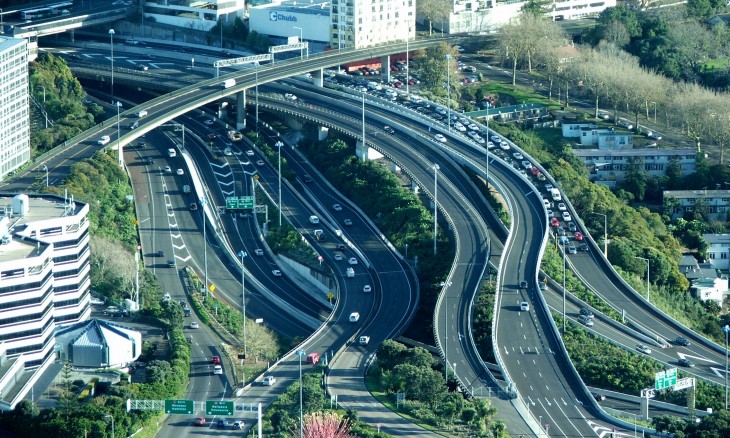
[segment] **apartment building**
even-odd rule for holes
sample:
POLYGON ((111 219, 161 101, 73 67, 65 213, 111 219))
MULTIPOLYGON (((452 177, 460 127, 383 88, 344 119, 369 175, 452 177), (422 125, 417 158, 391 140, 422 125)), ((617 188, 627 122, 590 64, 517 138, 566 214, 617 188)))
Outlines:
POLYGON ((676 218, 683 217, 686 213, 701 209, 706 220, 715 220, 726 221, 730 210, 730 190, 675 190, 675 191, 663 191, 663 202, 665 208, 670 208, 672 218, 676 218))
POLYGON ((28 56, 27 41, 23 39, 0 37, 0 180, 26 163, 30 158, 29 104, 28 81, 28 56))
POLYGON ((640 149, 574 149, 573 153, 580 158, 589 170, 589 177, 591 181, 611 187, 623 180, 626 172, 633 165, 639 165, 648 176, 664 176, 672 161, 677 159, 682 176, 696 172, 696 151, 692 148, 668 149, 642 148, 640 149))
POLYGON ((90 315, 90 264, 88 204, 51 195, 0 195, 0 240, 0 355, 0 409, 11 410, 27 393, 46 368, 53 363, 56 357, 55 331, 58 326, 87 320, 90 315))
POLYGON ((703 234, 702 236, 709 246, 707 253, 708 261, 714 269, 726 270, 730 269, 730 234, 703 234))

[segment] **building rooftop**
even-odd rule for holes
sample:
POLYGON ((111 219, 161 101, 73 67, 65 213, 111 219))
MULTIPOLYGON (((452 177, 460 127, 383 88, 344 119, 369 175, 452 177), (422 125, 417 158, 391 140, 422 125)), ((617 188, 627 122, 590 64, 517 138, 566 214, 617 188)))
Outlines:
POLYGON ((668 190, 663 192, 663 197, 686 198, 704 197, 711 198, 730 198, 730 190, 706 190, 668 190))
POLYGON ((705 241, 710 245, 715 244, 730 243, 730 234, 703 234, 702 236, 705 241))
POLYGON ((330 16, 330 1, 311 1, 307 2, 299 0, 289 0, 285 1, 275 2, 253 6, 249 6, 252 8, 261 9, 271 9, 275 8, 278 12, 294 12, 302 14, 323 15, 330 16))
POLYGON ((578 157, 614 157, 629 156, 633 157, 642 156, 667 156, 694 155, 696 150, 692 148, 668 149, 646 148, 624 149, 576 149, 578 148, 572 150, 578 157))

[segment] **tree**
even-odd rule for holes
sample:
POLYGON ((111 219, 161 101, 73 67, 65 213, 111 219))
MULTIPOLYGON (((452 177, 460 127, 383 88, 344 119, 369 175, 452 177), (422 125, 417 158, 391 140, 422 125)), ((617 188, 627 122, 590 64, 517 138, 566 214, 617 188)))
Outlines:
POLYGON ((632 193, 636 200, 643 200, 644 198, 648 180, 645 171, 645 166, 643 157, 630 157, 627 162, 625 175, 622 187, 632 193))
POLYGON ((298 426, 292 429, 291 437, 302 436, 308 438, 344 438, 348 436, 351 427, 350 420, 345 418, 334 412, 314 412, 304 416, 302 423, 303 427, 301 435, 298 426))
POLYGON ((457 69, 458 53, 452 46, 445 43, 441 43, 425 49, 416 53, 414 60, 417 64, 421 80, 423 86, 436 95, 443 96, 447 93, 444 85, 447 81, 448 77, 451 81, 451 92, 452 96, 458 96, 458 81, 459 77, 457 69), (449 61, 446 56, 451 56, 449 61), (446 73, 449 68, 451 73, 446 73))
MULTIPOLYGON (((278 348, 275 334, 261 324, 257 324, 248 319, 246 321, 246 347, 248 355, 254 357, 255 361, 264 360, 274 360, 278 354, 278 348)), ((243 340, 243 328, 242 326, 238 338, 243 340)))
POLYGON ((450 12, 452 8, 452 3, 448 0, 419 0, 417 4, 418 14, 423 16, 428 22, 429 36, 431 36, 434 22, 441 23, 445 22, 449 17, 450 12))
POLYGON ((66 361, 62 369, 61 382, 61 391, 59 399, 59 409, 64 415, 66 422, 68 422, 73 413, 76 409, 78 405, 77 397, 73 381, 72 368, 70 362, 66 361))

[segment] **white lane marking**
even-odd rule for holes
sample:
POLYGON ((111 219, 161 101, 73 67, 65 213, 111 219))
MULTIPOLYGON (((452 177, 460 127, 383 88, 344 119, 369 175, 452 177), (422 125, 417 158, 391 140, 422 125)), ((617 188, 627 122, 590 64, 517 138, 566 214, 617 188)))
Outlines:
POLYGON ((691 358, 693 359, 711 363, 713 364, 717 364, 719 363, 715 361, 701 356, 697 356, 691 355, 677 351, 677 355, 678 355, 680 359, 691 358))

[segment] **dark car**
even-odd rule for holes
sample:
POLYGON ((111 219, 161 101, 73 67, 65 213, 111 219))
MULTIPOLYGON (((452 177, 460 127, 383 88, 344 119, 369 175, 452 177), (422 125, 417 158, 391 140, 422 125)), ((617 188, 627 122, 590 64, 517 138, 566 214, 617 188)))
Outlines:
POLYGON ((155 162, 154 158, 150 157, 149 156, 146 160, 147 164, 154 164, 155 162))
POLYGON ((165 252, 163 250, 159 250, 157 253, 158 258, 159 257, 163 257, 164 259, 165 255, 165 252))
POLYGON ((596 401, 605 401, 606 397, 604 396, 606 395, 595 393, 593 395, 596 401))
POLYGON ((525 289, 529 286, 528 285, 527 281, 523 281, 525 280, 521 281, 520 280, 519 286, 520 288, 525 289))
POLYGON ((391 127, 387 125, 385 125, 383 129, 383 130, 389 134, 395 134, 395 130, 391 127))
POLYGON ((678 360, 678 364, 681 366, 686 367, 694 367, 694 364, 689 360, 685 358, 682 358, 678 360))
POLYGON ((309 175, 304 174, 304 181, 305 183, 309 183, 313 182, 313 178, 309 175))
POLYGON ((218 419, 216 423, 216 427, 219 428, 223 429, 228 427, 229 425, 227 420, 225 419, 218 419))
POLYGON ((592 319, 594 318, 594 316, 593 312, 589 309, 585 307, 584 307, 580 309, 580 315, 582 315, 592 319))
POLYGON ((175 261, 173 259, 169 259, 168 261, 167 259, 167 266, 171 268, 174 268, 175 266, 175 261))
POLYGON ((690 342, 685 338, 681 336, 680 336, 675 339, 675 343, 680 346, 690 346, 690 342))

